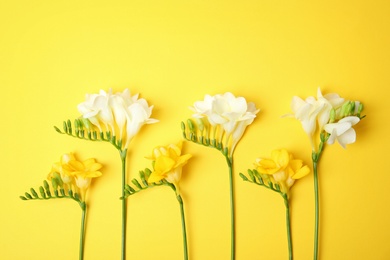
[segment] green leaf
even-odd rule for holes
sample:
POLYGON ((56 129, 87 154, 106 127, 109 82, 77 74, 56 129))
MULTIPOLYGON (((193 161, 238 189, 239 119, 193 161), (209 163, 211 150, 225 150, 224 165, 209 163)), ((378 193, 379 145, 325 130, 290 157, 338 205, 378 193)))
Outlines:
POLYGON ((31 195, 30 194, 26 192, 25 194, 26 198, 31 199, 33 199, 31 195))
POLYGON ((19 196, 20 199, 25 200, 29 200, 23 196, 19 196))

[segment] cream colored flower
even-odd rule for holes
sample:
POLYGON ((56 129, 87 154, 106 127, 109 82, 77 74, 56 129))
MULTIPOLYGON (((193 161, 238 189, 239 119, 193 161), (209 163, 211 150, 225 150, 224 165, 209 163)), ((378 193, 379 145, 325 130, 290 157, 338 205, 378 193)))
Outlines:
POLYGON ((322 95, 320 88, 318 88, 317 94, 317 98, 313 97, 309 97, 304 100, 299 97, 295 96, 293 97, 291 105, 292 110, 296 119, 300 121, 304 130, 308 135, 312 143, 313 148, 314 150, 314 142, 313 137, 317 130, 322 131, 325 124, 329 123, 330 113, 331 109, 338 109, 343 104, 344 100, 337 94, 332 93, 330 94, 322 95))
POLYGON ((253 102, 247 103, 244 97, 235 97, 230 91, 223 94, 218 94, 214 96, 206 95, 203 101, 199 101, 195 102, 193 107, 189 108, 194 111, 193 117, 198 118, 207 118, 208 122, 215 127, 220 125, 225 134, 226 144, 231 138, 231 146, 230 153, 232 154, 236 145, 241 138, 247 126, 251 124, 259 111, 253 102))
POLYGON ((138 98, 138 94, 133 96, 130 95, 130 91, 126 88, 121 94, 121 92, 113 94, 111 89, 107 92, 102 90, 97 94, 86 94, 86 101, 78 105, 78 109, 80 113, 101 131, 103 131, 103 127, 107 130, 112 132, 113 135, 117 136, 119 140, 122 140, 124 144, 124 148, 128 147, 131 140, 139 131, 143 125, 159 122, 151 117, 153 106, 149 106, 146 100, 138 98))
POLYGON ((324 125, 324 130, 331 135, 329 137, 327 142, 328 144, 332 144, 337 140, 340 145, 344 148, 346 148, 346 145, 349 144, 354 143, 356 140, 356 133, 352 126, 358 123, 360 120, 358 117, 354 116, 347 116, 336 123, 332 123, 324 125))

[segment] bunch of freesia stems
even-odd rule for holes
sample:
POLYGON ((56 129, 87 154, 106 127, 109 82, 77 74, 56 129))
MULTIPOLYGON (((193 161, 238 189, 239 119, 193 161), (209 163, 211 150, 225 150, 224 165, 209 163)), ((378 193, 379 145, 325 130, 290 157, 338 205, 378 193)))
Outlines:
MULTIPOLYGON (((86 94, 86 100, 78 105, 81 116, 73 121, 64 121, 63 129, 55 128, 57 132, 85 140, 107 142, 111 144, 118 150, 121 161, 121 206, 122 210, 121 259, 126 259, 126 240, 127 198, 149 188, 159 186, 169 186, 175 193, 176 198, 179 203, 182 225, 184 260, 188 259, 188 251, 184 204, 179 185, 182 173, 182 168, 192 156, 191 154, 182 154, 183 141, 165 146, 157 146, 147 158, 152 161, 152 168, 139 171, 139 178, 133 178, 130 183, 126 183, 128 170, 126 164, 126 160, 131 141, 144 125, 159 122, 151 117, 153 106, 149 106, 146 100, 138 97, 138 95, 131 96, 126 88, 123 92, 101 91, 97 94, 86 94)), ((225 158, 228 168, 231 229, 231 259, 235 260, 235 214, 233 153, 246 129, 254 120, 259 111, 253 102, 247 102, 245 98, 235 96, 229 92, 212 96, 207 94, 202 101, 197 101, 190 108, 194 113, 192 118, 181 124, 183 137, 191 142, 219 150, 225 158)), ((304 100, 298 97, 293 97, 291 107, 293 111, 291 115, 300 121, 311 142, 314 179, 315 209, 315 217, 314 260, 318 259, 319 201, 318 178, 318 164, 325 145, 339 142, 343 147, 356 141, 356 133, 353 127, 365 116, 360 116, 364 106, 359 101, 347 101, 336 94, 323 95, 318 88, 317 98, 311 97, 304 100)), ((100 176, 102 165, 91 159, 79 162, 72 153, 63 155, 58 163, 54 164, 48 178, 39 189, 40 196, 33 188, 20 197, 24 200, 66 198, 72 199, 79 203, 82 210, 82 221, 80 237, 80 260, 83 259, 85 230, 86 192, 93 178, 100 176)), ((291 235, 290 212, 291 188, 296 180, 308 175, 311 170, 302 160, 294 158, 285 148, 272 151, 270 158, 257 158, 254 164, 255 168, 247 170, 247 174, 239 174, 243 180, 266 188, 280 194, 284 200, 286 211, 286 221, 289 259, 293 259, 293 249, 291 235)))

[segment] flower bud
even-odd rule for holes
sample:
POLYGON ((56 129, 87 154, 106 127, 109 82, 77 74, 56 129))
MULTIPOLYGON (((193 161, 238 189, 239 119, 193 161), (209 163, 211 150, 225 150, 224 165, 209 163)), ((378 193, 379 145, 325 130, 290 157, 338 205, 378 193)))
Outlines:
POLYGON ((36 198, 38 198, 38 194, 36 192, 32 187, 30 190, 32 195, 36 198))
POLYGON ((191 132, 194 132, 195 130, 195 128, 193 123, 191 119, 188 119, 187 122, 187 124, 191 132))
POLYGON ((344 118, 348 113, 348 106, 350 101, 348 101, 344 103, 341 108, 340 114, 340 118, 344 118))
POLYGON ((46 198, 46 195, 43 187, 41 186, 40 185, 39 190, 40 194, 42 198, 46 198))
POLYGON ((239 172, 239 176, 245 181, 248 181, 248 179, 244 174, 240 173, 239 172))
POLYGON ((360 119, 361 112, 363 111, 364 107, 365 106, 361 103, 360 103, 358 109, 358 111, 357 115, 360 119))
POLYGON ((33 199, 31 195, 29 193, 25 192, 25 194, 26 198, 31 199, 33 199))
POLYGON ((196 120, 197 126, 200 132, 203 132, 204 128, 204 124, 202 119, 198 118, 196 120))
POLYGON ((138 187, 136 188, 142 189, 142 187, 139 182, 135 179, 132 179, 132 183, 136 186, 138 187))
POLYGON ((332 108, 330 112, 330 118, 329 123, 334 123, 336 120, 336 112, 334 108, 332 108))

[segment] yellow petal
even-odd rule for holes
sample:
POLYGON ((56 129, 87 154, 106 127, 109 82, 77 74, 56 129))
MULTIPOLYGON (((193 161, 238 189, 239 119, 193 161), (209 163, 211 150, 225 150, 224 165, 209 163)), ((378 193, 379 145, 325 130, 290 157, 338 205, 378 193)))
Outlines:
POLYGON ((299 179, 309 174, 310 173, 310 169, 306 164, 305 166, 298 170, 292 177, 294 179, 299 179))
POLYGON ((71 166, 71 167, 73 170, 78 171, 83 171, 84 169, 84 164, 76 160, 72 160, 67 163, 71 166))
POLYGON ((147 181, 148 183, 152 183, 157 182, 165 178, 164 177, 164 176, 159 174, 155 172, 152 172, 149 177, 147 181))
POLYGON ((174 166, 175 165, 175 161, 169 157, 165 156, 160 156, 156 159, 155 164, 155 171, 157 172, 166 173, 170 171, 174 166))
POLYGON ((276 150, 272 151, 271 156, 271 157, 278 165, 280 167, 284 169, 287 166, 289 162, 289 155, 287 151, 288 150, 283 149, 279 149, 281 150, 276 150))

